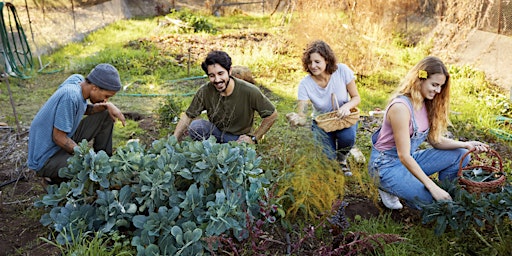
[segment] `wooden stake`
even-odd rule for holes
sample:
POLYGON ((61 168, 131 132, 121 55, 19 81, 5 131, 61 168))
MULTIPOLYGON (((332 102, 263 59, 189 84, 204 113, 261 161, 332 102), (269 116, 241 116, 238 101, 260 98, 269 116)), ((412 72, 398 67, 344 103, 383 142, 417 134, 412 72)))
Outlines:
POLYGON ((8 76, 5 72, 1 75, 2 77, 2 79, 6 82, 7 88, 9 94, 10 102, 12 107, 15 120, 17 126, 17 130, 16 135, 17 140, 20 140, 19 135, 21 131, 21 129, 17 114, 14 101, 12 95, 11 88, 10 90, 10 85, 8 77, 8 76))

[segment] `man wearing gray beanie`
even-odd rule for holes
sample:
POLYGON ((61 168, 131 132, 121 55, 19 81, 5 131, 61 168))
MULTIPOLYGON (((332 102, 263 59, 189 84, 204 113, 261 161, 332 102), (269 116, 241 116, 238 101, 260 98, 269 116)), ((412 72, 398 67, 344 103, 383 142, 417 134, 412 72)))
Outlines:
POLYGON ((121 111, 113 104, 106 101, 122 88, 118 70, 110 64, 98 64, 85 78, 79 74, 74 74, 67 78, 37 113, 31 124, 29 132, 28 155, 28 167, 36 172, 37 176, 43 177, 46 183, 56 184, 68 180, 59 176, 59 169, 67 165, 67 159, 73 155, 75 146, 84 139, 88 141, 93 141, 93 147, 96 152, 103 150, 110 156, 112 155, 112 138, 114 122, 118 120, 125 126, 125 118, 121 111), (83 118, 84 114, 88 116, 83 118))

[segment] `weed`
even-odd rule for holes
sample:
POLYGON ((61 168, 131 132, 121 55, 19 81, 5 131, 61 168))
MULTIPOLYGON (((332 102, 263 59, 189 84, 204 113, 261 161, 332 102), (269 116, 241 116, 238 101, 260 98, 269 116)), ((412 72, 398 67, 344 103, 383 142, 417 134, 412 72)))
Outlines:
POLYGON ((134 255, 137 253, 131 248, 129 240, 128 241, 124 235, 121 235, 117 232, 107 235, 100 232, 88 232, 85 234, 77 236, 78 239, 72 235, 73 241, 62 245, 45 238, 39 238, 43 241, 58 248, 63 256, 81 255, 100 256, 111 256, 109 255, 124 256, 134 255))
POLYGON ((158 116, 158 122, 160 126, 160 136, 164 136, 174 131, 175 128, 185 105, 182 99, 177 97, 171 97, 166 97, 164 103, 160 105, 160 106, 157 112, 158 116))
POLYGON ((218 31, 214 26, 208 19, 207 17, 203 16, 196 12, 192 12, 192 11, 188 9, 184 9, 168 15, 172 17, 176 17, 185 22, 189 26, 181 26, 181 30, 186 33, 188 32, 192 32, 196 33, 201 32, 216 34, 218 31))
POLYGON ((121 122, 116 122, 114 126, 113 141, 113 148, 117 148, 123 145, 128 141, 132 139, 136 139, 143 138, 145 133, 145 131, 139 127, 139 123, 133 120, 127 119, 125 123, 125 127, 122 126, 121 122))

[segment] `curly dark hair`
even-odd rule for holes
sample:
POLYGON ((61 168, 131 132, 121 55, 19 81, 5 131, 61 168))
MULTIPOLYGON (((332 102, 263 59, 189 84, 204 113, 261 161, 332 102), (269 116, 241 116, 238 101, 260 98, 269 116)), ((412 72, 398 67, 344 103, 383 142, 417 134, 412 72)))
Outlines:
POLYGON ((203 70, 206 74, 208 74, 208 70, 207 69, 209 65, 219 64, 220 65, 228 71, 231 69, 232 62, 231 58, 226 52, 222 51, 212 51, 210 52, 209 52, 206 58, 202 63, 201 66, 203 70))
POLYGON ((325 71, 330 74, 334 73, 337 69, 337 60, 333 50, 331 48, 327 43, 321 40, 316 40, 309 43, 303 53, 302 60, 302 64, 305 71, 311 74, 311 73, 307 65, 311 63, 310 56, 311 54, 316 53, 320 54, 325 60, 327 65, 325 71))

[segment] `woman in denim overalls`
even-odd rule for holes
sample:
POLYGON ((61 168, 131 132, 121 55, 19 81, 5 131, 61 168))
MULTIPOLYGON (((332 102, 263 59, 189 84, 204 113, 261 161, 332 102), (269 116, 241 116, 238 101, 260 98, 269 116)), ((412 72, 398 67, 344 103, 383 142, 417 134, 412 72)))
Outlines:
MULTIPOLYGON (((461 159, 468 150, 487 151, 490 147, 483 143, 475 141, 463 142, 450 139, 443 136, 448 125, 450 77, 445 66, 441 60, 435 57, 429 56, 422 60, 411 69, 400 86, 397 94, 391 101, 386 110, 381 128, 372 135, 372 149, 369 166, 369 173, 377 181, 382 201, 387 208, 394 209, 402 208, 399 198, 403 199, 412 208, 421 209, 421 205, 431 203, 435 200, 451 200, 450 194, 438 186, 429 176, 437 172, 439 180, 448 179, 452 180, 456 178, 461 159), (418 150, 419 146, 427 139, 432 148, 418 150)), ((469 157, 463 160, 463 167, 469 163, 469 157)))

